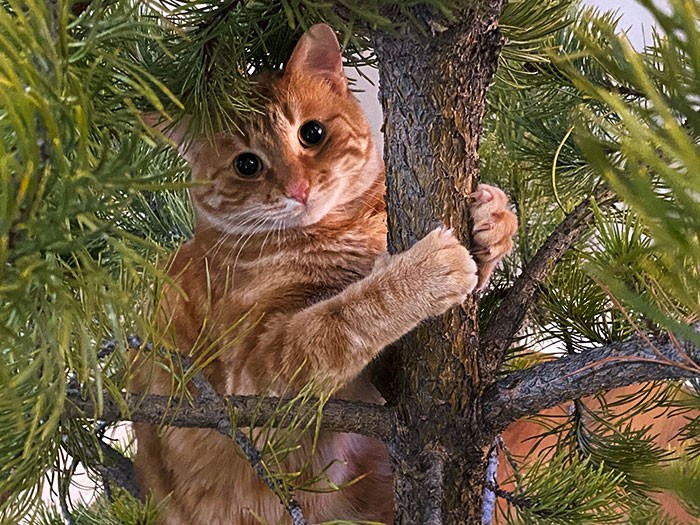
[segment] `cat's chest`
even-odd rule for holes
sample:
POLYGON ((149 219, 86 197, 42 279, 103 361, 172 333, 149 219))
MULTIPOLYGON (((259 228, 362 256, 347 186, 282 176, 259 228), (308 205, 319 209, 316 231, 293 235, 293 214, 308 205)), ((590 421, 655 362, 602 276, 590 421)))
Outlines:
POLYGON ((370 273, 376 259, 382 252, 371 250, 360 251, 339 247, 328 246, 321 250, 304 252, 294 251, 269 254, 251 261, 226 268, 224 272, 227 276, 221 295, 224 304, 231 306, 235 304, 239 309, 271 312, 285 310, 297 310, 334 295, 338 293, 352 283, 361 279, 370 273))
POLYGON ((176 267, 185 267, 191 269, 176 278, 191 300, 195 297, 205 298, 216 316, 227 324, 242 317, 255 318, 278 312, 292 313, 336 294, 370 273, 377 258, 386 252, 386 230, 383 215, 374 215, 354 224, 349 228, 321 229, 302 232, 297 235, 264 236, 258 240, 253 239, 246 242, 234 241, 227 245, 211 241, 204 243, 196 237, 181 250, 176 259, 176 267))

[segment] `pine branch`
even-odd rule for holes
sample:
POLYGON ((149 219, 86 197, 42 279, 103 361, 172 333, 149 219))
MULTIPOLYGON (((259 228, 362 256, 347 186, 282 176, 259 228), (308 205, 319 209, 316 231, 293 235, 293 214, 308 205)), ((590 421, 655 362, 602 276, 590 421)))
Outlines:
MULTIPOLYGON (((104 407, 99 419, 111 422, 122 421, 143 422, 157 425, 164 424, 177 427, 194 428, 227 429, 230 424, 229 410, 236 411, 238 426, 243 427, 258 423, 266 423, 273 418, 285 400, 273 397, 241 396, 229 396, 218 399, 196 398, 192 404, 178 398, 168 396, 127 394, 125 401, 127 411, 123 414, 117 402, 109 392, 105 392, 104 407)), ((323 408, 322 427, 328 431, 357 433, 385 440, 392 434, 394 427, 394 415, 392 410, 383 406, 362 402, 333 399, 326 402, 323 408)), ((83 399, 79 391, 75 389, 68 389, 67 396, 66 417, 82 417, 95 413, 95 406, 91 400, 83 399)), ((282 426, 286 425, 286 420, 275 420, 275 426, 282 426)))
POLYGON ((141 499, 141 492, 136 480, 133 462, 117 450, 100 440, 100 446, 105 459, 103 464, 98 464, 94 467, 102 476, 106 482, 113 483, 128 491, 131 495, 138 499, 141 499))
POLYGON ((540 364, 524 370, 514 372, 494 384, 485 391, 483 399, 483 416, 486 428, 494 432, 521 418, 569 400, 576 399, 598 392, 638 383, 659 380, 676 380, 700 377, 700 349, 689 342, 678 342, 674 337, 662 336, 654 338, 635 336, 628 339, 578 354, 564 356, 558 359, 540 364))
POLYGON ((502 362, 503 355, 522 326, 528 312, 537 298, 537 290, 551 274, 556 265, 593 220, 590 199, 586 199, 576 206, 554 230, 527 265, 506 294, 497 312, 481 336, 481 349, 498 362, 502 362))
MULTIPOLYGON (((191 380, 199 393, 192 404, 175 397, 130 394, 126 396, 127 415, 123 415, 113 397, 106 391, 101 419, 107 421, 127 420, 182 427, 210 428, 234 440, 258 476, 277 496, 291 518, 293 525, 309 525, 304 516, 300 504, 292 497, 287 499, 282 496, 285 492, 283 483, 269 475, 254 443, 238 428, 231 428, 231 410, 235 415, 236 424, 241 427, 267 423, 275 417, 286 399, 274 398, 259 398, 255 396, 232 396, 227 398, 218 394, 202 372, 198 371, 191 380)), ((387 408, 367 403, 331 400, 324 404, 322 423, 323 427, 333 431, 354 432, 385 439, 393 429, 393 413, 387 408)), ((100 441, 106 459, 105 464, 96 467, 106 481, 116 483, 138 498, 140 494, 135 478, 133 462, 106 444, 100 441)), ((68 387, 67 415, 71 417, 94 413, 94 406, 91 401, 82 399, 76 382, 68 387)), ((103 357, 111 354, 116 348, 116 341, 105 341, 97 354, 103 357)), ((191 358, 177 354, 183 371, 191 370, 193 364, 191 358)), ((142 343, 139 337, 131 336, 128 340, 129 348, 140 348, 142 343)), ((274 426, 283 426, 288 423, 284 419, 273 422, 274 426)))
MULTIPOLYGON (((309 525, 305 518, 301 507, 294 497, 285 500, 282 496, 285 492, 285 487, 283 482, 270 476, 265 467, 259 451, 256 447, 254 442, 250 439, 237 427, 233 432, 229 423, 228 427, 220 424, 216 430, 228 437, 232 437, 243 453, 258 477, 277 496, 292 520, 292 525, 309 525)), ((194 376, 192 380, 199 392, 200 399, 214 401, 220 397, 200 369, 194 376)), ((183 363, 189 370, 192 366, 191 358, 183 357, 183 363)))
MULTIPOLYGON (((233 437, 235 442, 239 446, 249 463, 253 468, 258 476, 265 484, 269 488, 278 496, 284 491, 283 486, 281 481, 272 479, 267 473, 262 462, 260 455, 254 444, 240 429, 236 429, 233 437)), ((290 516, 292 520, 293 525, 309 525, 304 517, 299 503, 292 497, 287 503, 280 498, 281 502, 290 516)), ((221 427, 216 429, 231 438, 230 430, 225 432, 221 427)))
POLYGON ((487 482, 485 485, 485 490, 491 492, 495 496, 503 499, 509 503, 519 508, 532 508, 534 503, 532 499, 521 497, 516 495, 512 492, 501 489, 495 484, 491 482, 487 482))

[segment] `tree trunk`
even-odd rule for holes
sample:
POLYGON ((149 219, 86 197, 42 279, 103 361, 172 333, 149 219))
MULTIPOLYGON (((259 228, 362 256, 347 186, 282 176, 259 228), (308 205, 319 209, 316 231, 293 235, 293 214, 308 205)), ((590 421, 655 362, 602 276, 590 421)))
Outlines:
MULTIPOLYGON (((478 174, 478 150, 486 92, 496 68, 502 40, 496 24, 505 1, 487 0, 475 11, 461 12, 451 21, 427 9, 416 9, 413 14, 426 28, 424 33, 414 24, 407 24, 395 35, 376 35, 375 48, 379 60, 380 96, 383 106, 390 252, 404 251, 440 223, 450 226, 467 246, 469 233, 468 198, 478 174)), ((384 390, 389 402, 398 405, 399 432, 389 444, 395 471, 396 524, 451 524, 480 523, 485 463, 481 445, 488 438, 480 434, 480 392, 492 379, 496 363, 479 353, 476 308, 473 300, 437 319, 429 320, 393 347, 395 381, 384 390)))

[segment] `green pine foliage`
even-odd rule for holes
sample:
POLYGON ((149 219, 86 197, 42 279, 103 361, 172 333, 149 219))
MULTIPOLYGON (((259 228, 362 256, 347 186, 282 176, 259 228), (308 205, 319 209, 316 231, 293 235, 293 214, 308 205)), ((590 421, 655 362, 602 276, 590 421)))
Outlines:
POLYGON ((253 86, 250 76, 256 72, 279 68, 290 55, 294 43, 305 29, 318 22, 326 22, 338 32, 346 55, 346 65, 359 67, 373 62, 367 29, 392 31, 396 25, 382 13, 394 9, 407 14, 412 7, 423 4, 431 5, 447 15, 460 2, 453 0, 411 1, 385 0, 322 2, 306 0, 294 0, 243 2, 239 0, 208 1, 158 0, 153 2, 162 12, 162 17, 175 27, 164 40, 144 54, 150 70, 172 88, 187 109, 190 131, 194 133, 209 133, 236 125, 231 117, 256 110, 258 103, 250 96, 253 86))
POLYGON ((605 47, 589 41, 585 51, 604 67, 611 79, 610 86, 595 85, 578 75, 572 79, 584 91, 604 104, 618 119, 603 121, 589 115, 589 134, 581 134, 579 141, 590 162, 643 225, 644 235, 653 240, 646 251, 651 252, 637 268, 650 277, 643 284, 640 276, 625 276, 626 261, 594 261, 598 278, 629 304, 663 326, 698 343, 700 337, 687 323, 700 313, 700 281, 698 273, 700 266, 700 203, 697 192, 700 182, 700 119, 697 112, 697 89, 700 76, 700 49, 697 42, 700 32, 697 24, 700 8, 695 2, 670 1, 672 12, 668 16, 652 3, 645 1, 643 5, 651 11, 659 25, 659 32, 653 33, 653 42, 642 55, 634 51, 626 40, 614 37, 607 28, 600 28, 611 44, 605 47))
POLYGON ((589 459, 564 453, 560 453, 548 459, 538 459, 524 469, 518 478, 516 489, 511 498, 513 505, 508 508, 506 516, 508 523, 515 525, 557 525, 580 524, 584 525, 620 523, 621 513, 616 503, 618 486, 624 479, 624 475, 606 470, 602 465, 597 466, 589 459))
MULTIPOLYGON (((121 525, 126 524, 155 525, 159 514, 159 507, 149 500, 144 503, 123 491, 117 489, 111 495, 111 497, 101 496, 93 503, 88 505, 81 503, 76 505, 71 511, 71 518, 74 525, 121 525)), ((65 525, 66 517, 58 510, 42 506, 37 516, 37 521, 46 525, 65 525)))
MULTIPOLYGON (((255 110, 247 74, 263 68, 279 66, 288 55, 295 37, 314 22, 326 20, 343 33, 349 64, 363 64, 372 58, 358 54, 367 47, 367 35, 358 29, 367 25, 391 30, 391 23, 379 11, 387 7, 405 10, 422 2, 377 1, 373 2, 190 2, 125 0, 82 2, 70 0, 3 0, 0 4, 0 264, 0 375, 3 394, 0 406, 0 514, 4 524, 35 516, 47 473, 53 472, 64 489, 70 484, 76 458, 88 467, 88 473, 99 482, 94 466, 99 459, 97 435, 104 430, 64 417, 66 388, 78 389, 93 401, 99 412, 105 390, 119 399, 124 390, 128 340, 136 333, 142 342, 152 339, 154 303, 168 252, 191 235, 192 211, 186 192, 188 172, 170 149, 159 146, 159 136, 142 124, 142 111, 156 111, 176 120, 187 112, 194 130, 209 130, 229 124, 224 115, 255 110)), ((115 505, 135 506, 115 493, 111 506, 96 506, 120 521, 115 505)), ((435 0, 427 3, 447 13, 454 4, 435 0)), ((88 522, 90 512, 77 510, 81 522, 88 522)))
POLYGON ((175 100, 168 90, 133 58, 139 53, 135 43, 160 30, 140 21, 136 7, 124 1, 73 17, 69 2, 19 1, 7 0, 0 9, 0 191, 0 310, 2 398, 0 402, 0 493, 13 495, 2 500, 3 519, 11 521, 27 515, 39 496, 44 474, 57 460, 60 449, 75 439, 70 424, 62 418, 68 378, 99 406, 105 389, 119 393, 123 381, 124 343, 128 334, 150 332, 148 316, 161 241, 151 226, 143 228, 149 218, 131 212, 142 191, 182 186, 171 170, 158 168, 154 148, 145 146, 135 102, 139 100, 162 109, 161 100, 175 100), (98 359, 96 349, 106 340, 115 340, 120 348, 106 359, 98 359), (126 216, 133 226, 127 230, 118 223, 126 216))

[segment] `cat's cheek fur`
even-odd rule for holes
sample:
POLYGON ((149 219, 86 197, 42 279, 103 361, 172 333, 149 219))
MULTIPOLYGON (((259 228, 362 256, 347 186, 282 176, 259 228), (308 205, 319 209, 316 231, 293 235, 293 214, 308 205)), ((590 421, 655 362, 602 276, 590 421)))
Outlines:
POLYGON ((370 145, 370 156, 365 159, 356 159, 362 161, 358 169, 358 161, 352 167, 341 166, 335 167, 331 173, 330 177, 334 182, 328 191, 318 194, 313 200, 313 209, 310 209, 304 225, 314 224, 333 211, 342 208, 368 191, 382 173, 384 168, 382 160, 375 148, 370 145))

